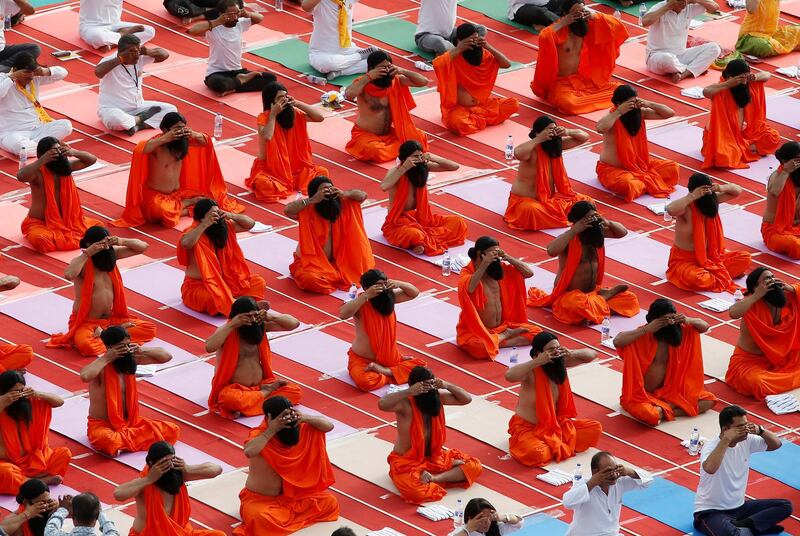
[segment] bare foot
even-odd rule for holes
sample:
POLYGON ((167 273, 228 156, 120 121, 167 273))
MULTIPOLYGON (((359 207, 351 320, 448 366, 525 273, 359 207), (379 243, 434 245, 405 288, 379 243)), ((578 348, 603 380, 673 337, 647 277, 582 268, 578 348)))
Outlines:
POLYGON ((17 277, 8 275, 0 278, 0 290, 10 290, 16 288, 20 283, 20 279, 17 277))
POLYGON ((366 371, 378 371, 377 365, 378 364, 374 362, 370 362, 365 368, 366 371))
POLYGON ((597 293, 607 301, 611 299, 617 295, 624 292, 628 290, 628 285, 618 285, 609 289, 602 289, 597 293))
POLYGON ((235 420, 238 419, 242 416, 241 412, 237 411, 235 411, 231 413, 231 417, 235 420))
POLYGON ((620 0, 620 4, 624 7, 629 7, 634 4, 632 0, 620 0))
POLYGON ((112 46, 110 45, 105 45, 98 48, 98 52, 104 53, 109 52, 112 48, 112 46))
POLYGON ((455 467, 460 466, 465 464, 465 461, 460 459, 457 459, 453 461, 453 467, 455 467))
POLYGON ((141 25, 135 25, 133 26, 119 29, 117 32, 121 35, 125 35, 129 34, 143 32, 145 28, 141 25))
POLYGON ((57 475, 50 475, 46 476, 39 477, 47 486, 53 486, 60 485, 63 481, 62 477, 57 475))
POLYGON ((425 484, 435 482, 435 477, 431 473, 427 471, 423 471, 420 475, 420 481, 425 484))
POLYGON ((384 367, 376 362, 372 361, 365 368, 366 371, 373 371, 383 375, 391 377, 392 375, 391 369, 384 367))
POLYGON ((260 72, 250 72, 246 73, 241 73, 236 76, 237 81, 242 85, 247 83, 260 76, 260 72))
POLYGON ((286 386, 288 383, 286 380, 280 379, 272 383, 268 384, 262 385, 260 389, 262 393, 266 396, 270 395, 274 392, 282 387, 286 386))
POLYGON ((545 27, 546 26, 535 24, 533 24, 532 27, 533 30, 537 32, 541 32, 545 27))
POLYGON ((515 328, 513 329, 507 329, 499 335, 499 340, 501 341, 510 339, 526 333, 529 331, 524 328, 515 328))
POLYGON ((414 253, 419 255, 424 253, 424 246, 420 245, 416 245, 418 246, 415 246, 410 250, 414 253))

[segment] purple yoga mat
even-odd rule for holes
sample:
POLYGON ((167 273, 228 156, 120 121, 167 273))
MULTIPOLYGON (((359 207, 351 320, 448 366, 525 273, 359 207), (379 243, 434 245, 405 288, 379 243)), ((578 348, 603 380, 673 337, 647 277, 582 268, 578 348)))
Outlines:
POLYGON ((800 100, 791 95, 774 95, 767 98, 766 116, 769 120, 777 122, 793 128, 798 128, 800 115, 800 100))
POLYGON ((0 312, 5 314, 31 327, 47 334, 51 334, 66 331, 69 316, 72 310, 73 301, 53 292, 46 292, 11 302, 0 304, 0 312))
POLYGON ((507 207, 509 194, 512 185, 496 175, 488 178, 464 182, 445 187, 442 191, 502 216, 504 215, 507 207))
MULTIPOLYGON (((330 376, 350 385, 357 389, 357 388, 347 369, 340 370, 330 375, 330 376)), ((375 396, 382 397, 389 392, 389 391, 393 386, 389 384, 369 392, 375 396)), ((407 388, 408 384, 396 386, 401 389, 407 388)))
POLYGON ((416 299, 397 305, 395 311, 399 322, 434 336, 442 340, 446 340, 454 343, 456 335, 456 326, 460 312, 460 308, 456 302, 446 301, 430 296, 421 296, 416 299))
POLYGON ((145 381, 194 403, 203 408, 208 408, 207 402, 214 373, 214 367, 206 362, 198 360, 198 361, 163 371, 145 379, 145 381))
POLYGON ((779 164, 777 160, 771 155, 767 155, 756 161, 749 164, 749 168, 743 169, 732 169, 731 172, 759 183, 766 185, 771 174, 775 170, 779 164))
POLYGON ((725 233, 726 238, 769 254, 795 264, 800 264, 798 260, 773 251, 768 248, 764 242, 760 231, 760 227, 762 222, 762 217, 742 209, 732 211, 720 214, 725 233))
POLYGON ((63 388, 44 379, 27 372, 25 375, 25 381, 27 386, 32 388, 37 391, 53 394, 65 398, 70 397, 73 393, 63 388))
POLYGON ((683 122, 648 130, 648 140, 651 142, 681 154, 688 156, 702 162, 703 158, 701 152, 703 128, 683 122))
POLYGON ((289 266, 293 261, 293 254, 297 246, 297 241, 278 233, 267 233, 243 240, 239 243, 246 259, 282 275, 289 276, 289 266))
POLYGON ((182 364, 196 361, 197 357, 191 353, 179 347, 161 339, 156 338, 146 345, 148 347, 162 347, 172 355, 172 359, 166 363, 156 365, 156 370, 159 371, 177 366, 182 364))
POLYGON ((318 330, 310 330, 291 336, 281 338, 271 342, 272 351, 277 354, 326 374, 330 374, 347 368, 347 353, 350 347, 351 343, 318 330))

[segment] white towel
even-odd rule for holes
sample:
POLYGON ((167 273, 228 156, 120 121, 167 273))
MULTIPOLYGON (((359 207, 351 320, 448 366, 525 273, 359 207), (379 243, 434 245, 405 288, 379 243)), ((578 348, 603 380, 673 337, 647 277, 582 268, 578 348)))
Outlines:
POLYGON ((554 486, 559 486, 570 483, 574 476, 567 473, 557 469, 553 469, 545 473, 537 475, 536 478, 554 486))
POLYGON ((658 203, 647 205, 647 208, 652 212, 657 215, 662 215, 665 213, 666 207, 667 202, 660 202, 662 203, 658 203))
POLYGON ((273 230, 273 226, 271 225, 267 225, 260 222, 256 222, 255 224, 250 230, 251 233, 262 233, 269 232, 273 230))
POLYGON ((713 298, 702 302, 701 301, 698 305, 704 308, 717 312, 723 312, 728 310, 733 304, 734 302, 718 298, 713 298))
POLYGON ((694 86, 690 87, 681 89, 681 95, 691 98, 698 99, 703 99, 703 88, 699 86, 694 86))
MULTIPOLYGON (((705 442, 709 440, 708 439, 702 436, 699 438, 699 442, 697 455, 699 455, 705 442)), ((681 446, 682 446, 688 450, 689 448, 689 439, 685 439, 681 441, 681 446)))
MULTIPOLYGON (((456 255, 451 257, 451 272, 455 274, 459 274, 464 267, 470 263, 470 259, 465 255, 456 255)), ((441 267, 444 259, 437 259, 434 264, 441 267)))
POLYGON ((800 402, 791 392, 778 395, 768 395, 766 398, 766 403, 770 410, 779 415, 800 411, 800 402))
POLYGON ((140 377, 151 377, 155 375, 156 371, 156 365, 152 364, 150 365, 137 365, 136 370, 135 376, 140 377))
POLYGON ((375 531, 367 532, 367 536, 405 536, 404 534, 396 531, 392 528, 384 527, 385 528, 375 531))
POLYGON ((792 78, 798 78, 798 66, 787 66, 776 69, 776 72, 792 78))
POLYGON ((442 505, 432 505, 428 506, 421 506, 417 508, 417 513, 433 521, 438 521, 450 519, 454 516, 454 511, 442 505))

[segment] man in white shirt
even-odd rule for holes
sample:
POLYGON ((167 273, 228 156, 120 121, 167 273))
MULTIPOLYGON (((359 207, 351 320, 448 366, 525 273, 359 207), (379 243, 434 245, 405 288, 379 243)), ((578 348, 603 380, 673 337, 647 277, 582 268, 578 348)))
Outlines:
MULTIPOLYGON (((706 442, 702 449, 700 479, 695 499, 694 526, 701 533, 710 536, 750 536, 754 534, 780 534, 784 529, 777 524, 792 514, 792 502, 783 499, 745 500, 745 496, 750 466, 751 453, 777 450, 782 444, 776 435, 761 426, 748 422, 746 410, 738 406, 732 405, 723 409, 719 414, 720 436, 706 442)), ((787 471, 797 469, 786 467, 787 471)))
POLYGON ((130 34, 136 35, 140 39, 141 43, 145 43, 153 38, 156 30, 151 26, 125 22, 121 21, 123 5, 123 0, 81 0, 79 16, 79 34, 82 40, 94 48, 108 50, 117 43, 121 35, 130 34))
POLYGON ((321 73, 325 74, 329 80, 340 76, 367 73, 367 58, 376 48, 359 48, 352 43, 352 35, 353 9, 358 0, 303 0, 301 5, 304 11, 312 13, 313 19, 313 29, 309 46, 309 62, 312 67, 321 73))
MULTIPOLYGON (((454 47, 457 12, 457 0, 420 0, 420 7, 418 15, 418 22, 415 37, 416 46, 424 51, 438 56, 448 51, 454 47)), ((476 25, 479 34, 482 38, 486 33, 486 27, 476 25)))
POLYGON ((26 52, 16 56, 10 73, 0 73, 0 115, 3 127, 0 131, 0 147, 17 156, 24 145, 29 153, 34 150, 40 139, 51 136, 61 141, 72 133, 72 123, 66 119, 53 120, 39 102, 40 86, 64 79, 68 75, 65 68, 57 66, 48 68, 39 65, 34 57, 26 52))
MULTIPOLYGON (((15 45, 5 45, 4 26, 0 28, 0 72, 8 72, 16 56, 21 53, 27 53, 31 55, 35 58, 38 58, 41 52, 39 45, 32 43, 27 43, 15 45)), ((11 17, 11 22, 12 26, 24 20, 24 16, 33 14, 36 10, 30 3, 25 0, 0 0, 0 17, 4 22, 7 17, 11 17)))
POLYGON ((101 536, 120 536, 113 521, 107 519, 101 509, 101 504, 97 496, 92 493, 83 493, 73 497, 68 495, 59 499, 59 508, 50 516, 44 529, 44 536, 96 536, 95 525, 100 529, 101 536), (73 530, 69 532, 62 530, 64 522, 67 517, 72 517, 74 526, 73 530))
POLYGON ((713 13, 719 11, 719 7, 714 0, 664 0, 654 5, 643 17, 643 25, 648 28, 646 66, 649 71, 659 75, 670 75, 674 84, 689 76, 697 77, 705 73, 721 52, 720 45, 711 42, 687 48, 686 44, 691 20, 705 13, 713 13))
POLYGON ((240 8, 237 0, 221 0, 217 7, 220 14, 216 19, 197 23, 187 30, 190 35, 205 35, 209 45, 209 60, 204 84, 221 97, 236 92, 247 92, 262 91, 265 86, 277 78, 272 74, 267 72, 250 71, 242 67, 242 58, 244 33, 254 24, 260 23, 263 19, 263 15, 240 8))
POLYGON ((532 27, 535 31, 540 31, 556 21, 560 18, 560 0, 508 0, 508 19, 521 24, 532 27))
POLYGON ((172 104, 154 101, 144 101, 142 93, 142 71, 146 64, 164 62, 170 54, 162 48, 145 48, 134 34, 126 34, 119 39, 117 54, 102 59, 95 68, 95 73, 100 80, 98 106, 98 115, 107 129, 125 131, 129 136, 144 128, 158 128, 165 114, 178 111, 172 104))
POLYGON ((562 499, 565 507, 574 511, 573 518, 565 536, 618 536, 620 529, 620 515, 623 497, 626 492, 644 488, 650 485, 653 477, 642 471, 637 471, 619 464, 610 452, 600 451, 591 458, 592 477, 588 480, 584 479, 573 483, 573 487, 565 493, 562 499))

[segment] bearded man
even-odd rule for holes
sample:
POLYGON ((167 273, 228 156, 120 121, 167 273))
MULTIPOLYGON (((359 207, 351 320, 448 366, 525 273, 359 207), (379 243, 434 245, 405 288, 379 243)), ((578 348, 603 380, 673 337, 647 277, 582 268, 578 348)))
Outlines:
POLYGON ((218 465, 208 462, 196 465, 189 465, 181 458, 176 456, 174 447, 166 441, 157 441, 150 446, 145 459, 146 465, 142 470, 140 477, 116 487, 113 497, 120 502, 136 499, 137 513, 128 536, 225 536, 224 532, 217 530, 205 530, 193 528, 189 521, 191 513, 191 506, 186 482, 215 478, 222 473, 222 468, 218 465))
POLYGON ((750 263, 751 257, 747 251, 726 251, 723 228, 719 215, 719 204, 735 198, 743 191, 740 186, 730 183, 726 184, 712 183, 711 178, 703 173, 695 173, 690 178, 687 185, 689 191, 688 195, 669 204, 666 209, 675 219, 675 238, 669 257, 666 278, 679 288, 691 291, 732 292, 738 287, 732 280, 744 274, 750 263))
POLYGON ((623 408, 635 418, 651 426, 656 426, 662 422, 674 420, 678 416, 696 416, 713 408, 717 399, 713 394, 704 389, 704 375, 702 350, 700 335, 708 330, 708 323, 698 318, 692 318, 678 313, 673 303, 665 298, 659 298, 652 303, 646 316, 647 324, 636 329, 619 333, 614 340, 614 345, 623 361, 623 384, 620 402, 623 408))
POLYGON ((767 200, 763 215, 763 222, 761 228, 762 237, 767 247, 771 250, 788 256, 794 259, 800 259, 800 204, 797 199, 800 194, 800 143, 792 141, 784 143, 776 152, 775 156, 781 166, 769 176, 767 187, 767 200))
POLYGON ((28 512, 33 512, 32 516, 23 523, 17 531, 9 536, 44 536, 45 527, 50 516, 57 510, 59 503, 50 496, 50 487, 40 479, 32 478, 21 485, 16 497, 19 507, 16 513, 27 517, 28 512))
POLYGON ((739 392, 761 401, 768 395, 787 392, 800 386, 800 312, 798 308, 798 291, 800 284, 789 285, 776 278, 770 270, 763 266, 752 271, 746 279, 747 296, 728 309, 731 319, 742 319, 737 344, 726 373, 725 382, 739 392))
POLYGON ((428 256, 441 255, 450 247, 463 244, 467 231, 467 225, 463 218, 454 214, 443 215, 434 213, 431 209, 428 198, 427 182, 430 171, 453 171, 459 168, 458 164, 450 160, 425 152, 421 144, 414 140, 408 140, 400 146, 398 157, 400 164, 391 169, 381 183, 381 190, 389 192, 389 208, 386 219, 382 227, 382 233, 389 243, 398 247, 411 250, 414 254, 424 254, 428 256))

